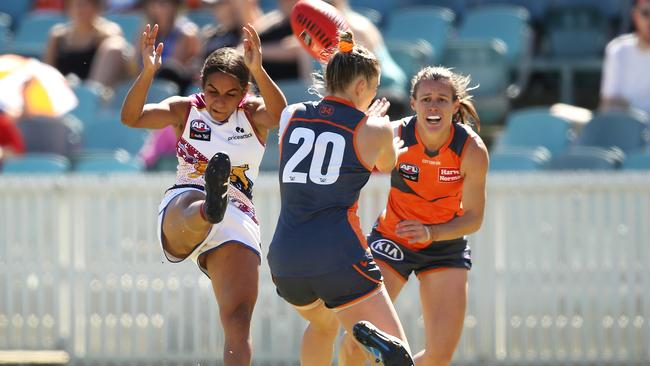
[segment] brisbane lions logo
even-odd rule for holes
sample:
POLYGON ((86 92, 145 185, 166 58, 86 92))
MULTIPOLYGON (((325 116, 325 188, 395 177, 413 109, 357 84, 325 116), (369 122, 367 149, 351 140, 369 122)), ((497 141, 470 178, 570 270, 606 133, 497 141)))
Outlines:
POLYGON ((245 173, 249 168, 249 164, 245 164, 240 166, 233 166, 231 169, 230 180, 230 184, 231 184, 249 197, 253 196, 252 195, 252 182, 248 178, 245 173))

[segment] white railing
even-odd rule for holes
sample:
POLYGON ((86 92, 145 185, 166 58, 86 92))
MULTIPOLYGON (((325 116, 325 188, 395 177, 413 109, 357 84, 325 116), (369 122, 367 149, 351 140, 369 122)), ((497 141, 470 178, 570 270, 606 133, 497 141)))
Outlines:
MULTIPOLYGON (((161 195, 174 178, 168 175, 129 176, 0 177, 0 350, 66 350, 74 364, 135 362, 213 364, 220 359, 223 339, 209 280, 190 263, 171 264, 164 261, 155 240, 156 212, 161 195)), ((463 337, 454 359, 461 364, 650 364, 650 175, 641 173, 617 174, 537 174, 521 176, 490 175, 486 216, 482 230, 471 238, 475 268, 470 272, 470 295, 463 337)), ((296 363, 304 324, 287 304, 276 295, 265 261, 262 266, 260 294, 254 317, 253 334, 256 363, 296 363)), ((256 183, 256 204, 266 251, 280 207, 276 176, 263 176, 256 183)), ((398 310, 413 349, 420 349, 424 342, 416 283, 411 281, 398 300, 398 310)), ((382 177, 373 179, 362 194, 359 213, 363 227, 368 230, 385 203, 388 180, 382 177)))

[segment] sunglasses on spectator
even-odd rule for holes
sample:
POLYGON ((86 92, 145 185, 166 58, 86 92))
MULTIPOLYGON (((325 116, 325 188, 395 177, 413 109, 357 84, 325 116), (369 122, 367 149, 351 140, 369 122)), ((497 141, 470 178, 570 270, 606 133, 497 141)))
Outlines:
POLYGON ((650 18, 650 8, 638 8, 637 10, 639 14, 645 18, 650 18))

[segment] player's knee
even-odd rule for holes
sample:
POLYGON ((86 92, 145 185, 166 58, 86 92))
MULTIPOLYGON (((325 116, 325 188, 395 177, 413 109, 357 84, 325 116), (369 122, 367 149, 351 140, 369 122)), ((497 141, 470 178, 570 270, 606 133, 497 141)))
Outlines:
POLYGON ((313 331, 317 332, 330 339, 336 338, 338 331, 338 322, 335 321, 327 323, 317 322, 313 322, 309 325, 313 331))
POLYGON ((340 351, 346 359, 351 359, 360 357, 364 358, 362 351, 354 341, 352 337, 348 334, 345 334, 341 343, 340 351))
POLYGON ((221 321, 225 331, 239 331, 248 330, 251 322, 254 304, 247 302, 242 302, 232 306, 221 309, 220 314, 221 321))

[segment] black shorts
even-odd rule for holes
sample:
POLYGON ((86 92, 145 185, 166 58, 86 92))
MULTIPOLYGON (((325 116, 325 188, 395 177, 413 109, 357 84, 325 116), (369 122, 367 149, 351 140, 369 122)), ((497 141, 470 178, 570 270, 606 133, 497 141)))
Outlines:
POLYGON ((350 267, 321 275, 301 277, 284 277, 272 276, 278 295, 294 306, 306 306, 312 304, 319 299, 323 301, 326 307, 332 309, 341 308, 354 303, 374 293, 381 286, 383 279, 380 270, 369 252, 365 257, 350 267))
POLYGON ((471 257, 471 251, 467 241, 465 238, 434 242, 424 249, 418 250, 414 250, 404 246, 398 242, 385 238, 378 231, 373 230, 367 238, 368 244, 376 260, 385 263, 406 280, 413 271, 418 277, 421 273, 446 268, 462 268, 471 269, 472 264, 471 257))

